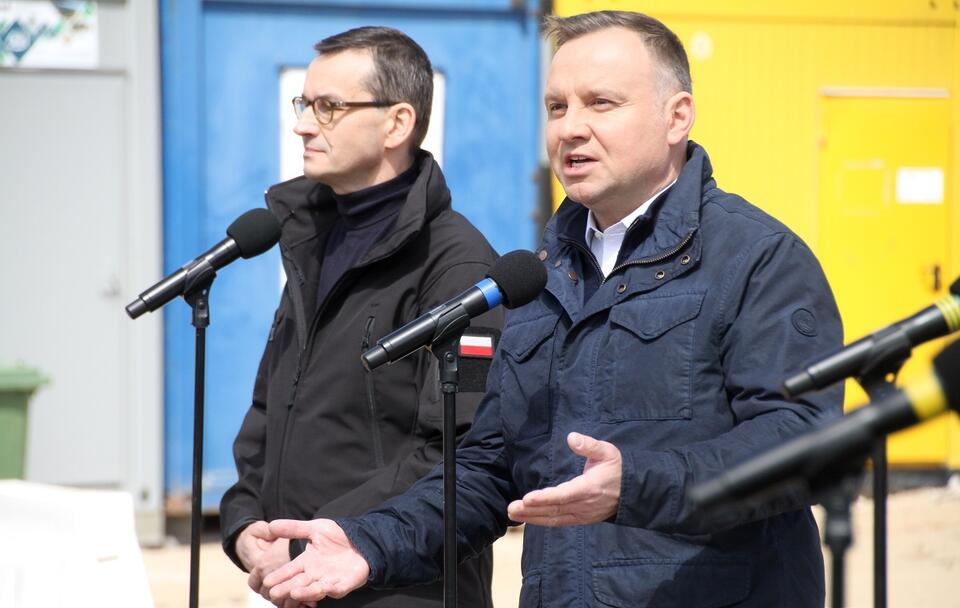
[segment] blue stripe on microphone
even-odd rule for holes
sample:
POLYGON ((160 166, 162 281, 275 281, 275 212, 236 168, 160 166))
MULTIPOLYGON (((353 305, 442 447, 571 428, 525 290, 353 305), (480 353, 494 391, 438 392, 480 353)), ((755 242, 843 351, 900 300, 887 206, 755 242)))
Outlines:
POLYGON ((485 278, 474 286, 481 290, 488 304, 488 310, 496 307, 501 304, 502 294, 497 284, 491 278, 485 278))

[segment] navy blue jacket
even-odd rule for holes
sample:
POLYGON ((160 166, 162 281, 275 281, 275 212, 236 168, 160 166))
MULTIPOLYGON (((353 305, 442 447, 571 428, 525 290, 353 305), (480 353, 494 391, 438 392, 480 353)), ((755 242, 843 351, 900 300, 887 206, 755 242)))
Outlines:
MULTIPOLYGON (((691 142, 686 164, 677 182, 630 230, 616 267, 591 296, 585 298, 583 276, 599 272, 584 242, 585 208, 566 200, 547 228, 541 251, 549 276, 546 289, 535 302, 509 313, 486 393, 471 430, 457 452, 460 558, 477 553, 505 531, 507 503, 534 489, 553 486, 580 474, 585 460, 569 451, 564 437, 573 430, 616 444, 624 457, 619 511, 608 523, 560 528, 527 526, 524 537, 522 606, 710 607, 729 606, 823 606, 824 574, 817 528, 808 507, 797 504, 734 512, 708 520, 692 512, 684 498, 688 488, 841 412, 842 386, 792 403, 781 395, 781 381, 813 358, 841 347, 842 331, 834 299, 815 256, 789 229, 742 199, 717 189, 705 150, 691 142)), ((370 585, 387 586, 434 578, 442 567, 441 480, 439 468, 404 494, 363 517, 338 520, 371 567, 370 585)))

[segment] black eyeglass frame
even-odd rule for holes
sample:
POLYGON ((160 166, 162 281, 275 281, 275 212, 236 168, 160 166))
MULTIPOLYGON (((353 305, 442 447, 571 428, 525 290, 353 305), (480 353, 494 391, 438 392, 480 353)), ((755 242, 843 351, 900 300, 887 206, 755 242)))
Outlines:
POLYGON ((299 120, 307 106, 311 107, 316 121, 320 124, 325 126, 333 122, 336 111, 354 108, 379 107, 389 107, 400 102, 382 100, 362 101, 353 101, 331 100, 325 97, 320 97, 310 100, 303 96, 297 96, 291 100, 297 120, 299 120), (321 116, 329 116, 326 120, 321 119, 321 116), (327 107, 320 107, 321 102, 327 107))

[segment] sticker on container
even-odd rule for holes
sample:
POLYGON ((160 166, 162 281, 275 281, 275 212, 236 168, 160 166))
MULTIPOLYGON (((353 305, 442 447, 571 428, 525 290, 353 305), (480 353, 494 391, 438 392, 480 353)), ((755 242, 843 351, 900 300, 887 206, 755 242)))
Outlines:
POLYGON ((902 204, 942 204, 944 200, 944 170, 939 167, 899 167, 896 172, 896 202, 902 204))
POLYGON ((98 18, 97 3, 71 0, 21 1, 0 1, 0 66, 15 68, 60 68, 75 69, 96 68, 98 64, 98 18))

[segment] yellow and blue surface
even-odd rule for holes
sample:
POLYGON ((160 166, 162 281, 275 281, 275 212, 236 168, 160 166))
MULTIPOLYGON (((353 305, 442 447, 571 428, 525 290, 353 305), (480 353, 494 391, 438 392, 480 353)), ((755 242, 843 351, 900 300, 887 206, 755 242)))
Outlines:
MULTIPOLYGON (((958 4, 943 0, 810 1, 789 3, 758 0, 555 0, 552 11, 561 15, 608 8, 643 11, 662 19, 681 36, 690 56, 698 116, 692 136, 710 152, 720 187, 740 194, 788 224, 815 250, 835 290, 849 342, 936 301, 960 271, 960 213, 956 185, 960 176, 960 36, 958 4)), ((444 167, 458 208, 502 251, 535 245, 538 176, 542 174, 541 93, 543 54, 538 25, 542 3, 535 0, 413 0, 183 1, 163 0, 161 5, 163 85, 165 271, 170 271, 223 237, 223 228, 245 209, 262 205, 261 192, 280 176, 280 117, 289 102, 279 94, 282 75, 309 62, 317 39, 358 25, 382 24, 404 29, 423 45, 444 80, 442 140, 444 167)), ((213 322, 208 333, 208 376, 204 507, 214 507, 235 476, 229 447, 249 401, 255 369, 279 291, 279 262, 274 252, 222 273, 212 291, 213 322)), ((165 486, 173 504, 189 495, 192 405, 193 333, 185 305, 165 309, 165 486)), ((897 435, 889 443, 893 465, 960 468, 960 422, 954 414, 897 435)), ((919 347, 901 375, 903 382, 926 371, 941 342, 919 347)), ((848 384, 848 407, 868 400, 854 383, 848 384)))

